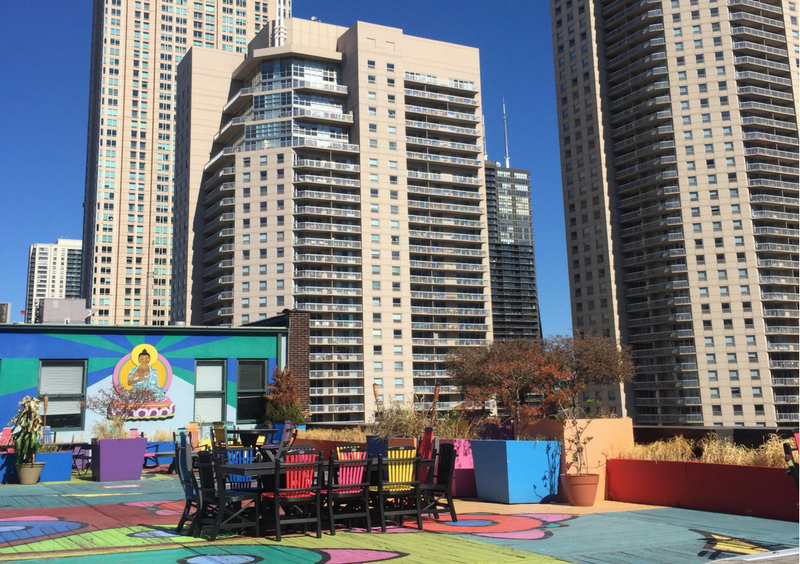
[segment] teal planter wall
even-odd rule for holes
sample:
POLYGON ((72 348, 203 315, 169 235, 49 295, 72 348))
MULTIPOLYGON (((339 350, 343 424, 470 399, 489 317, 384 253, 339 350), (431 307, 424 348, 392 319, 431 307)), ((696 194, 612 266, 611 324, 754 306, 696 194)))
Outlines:
POLYGON ((478 498, 483 501, 511 504, 518 503, 538 503, 555 501, 557 493, 560 462, 560 446, 558 441, 535 441, 471 440, 475 479, 478 498))

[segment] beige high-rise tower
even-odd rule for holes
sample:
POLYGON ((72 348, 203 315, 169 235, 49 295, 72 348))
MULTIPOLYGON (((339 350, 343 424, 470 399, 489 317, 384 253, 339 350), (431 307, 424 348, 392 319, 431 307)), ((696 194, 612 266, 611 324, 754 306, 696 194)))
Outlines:
POLYGON ((50 244, 33 244, 29 250, 28 275, 26 294, 25 315, 25 323, 31 323, 36 322, 38 315, 41 300, 46 298, 69 299, 75 299, 80 298, 80 278, 82 263, 81 241, 73 239, 58 239, 56 243, 50 244))
POLYGON ((553 38, 572 309, 575 330, 606 334, 632 345, 638 367, 636 381, 626 389, 598 391, 604 402, 626 408, 636 424, 728 426, 798 426, 798 275, 798 4, 779 0, 730 0, 726 2, 690 0, 552 0, 553 38))
POLYGON ((93 323, 108 325, 164 325, 169 321, 172 238, 172 198, 174 167, 175 74, 178 63, 193 45, 243 55, 247 43, 278 10, 288 16, 291 11, 291 0, 260 1, 230 0, 95 0, 93 11, 89 118, 83 237, 84 261, 82 292, 95 312, 93 323))
POLYGON ((414 402, 417 407, 429 409, 439 383, 438 407, 445 410, 459 403, 444 371, 445 354, 455 347, 486 344, 491 338, 491 302, 482 145, 479 57, 477 49, 405 35, 402 30, 360 22, 349 28, 289 18, 255 37, 245 62, 230 61, 206 49, 195 49, 178 68, 177 158, 173 321, 210 325, 238 325, 257 322, 290 307, 311 313, 311 413, 316 421, 371 421, 379 405, 414 402))

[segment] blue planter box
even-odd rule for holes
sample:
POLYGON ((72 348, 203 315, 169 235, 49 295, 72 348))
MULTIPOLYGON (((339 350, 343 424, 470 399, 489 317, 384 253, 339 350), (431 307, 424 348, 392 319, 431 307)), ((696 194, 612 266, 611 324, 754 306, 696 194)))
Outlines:
POLYGON ((472 440, 471 445, 478 498, 483 501, 511 504, 516 503, 538 503, 554 501, 557 495, 560 461, 560 446, 558 441, 534 441, 472 440))
POLYGON ((36 454, 36 462, 45 462, 40 477, 40 482, 70 481, 72 473, 72 451, 66 451, 62 452, 40 453, 36 454))
POLYGON ((15 465, 16 455, 13 453, 4 453, 0 454, 0 484, 17 484, 19 482, 15 465))
POLYGON ((158 465, 171 464, 174 460, 174 456, 169 455, 147 456, 147 453, 156 454, 169 452, 174 453, 175 449, 174 443, 170 441, 158 441, 156 442, 148 442, 146 449, 145 462, 145 467, 155 467, 158 465))

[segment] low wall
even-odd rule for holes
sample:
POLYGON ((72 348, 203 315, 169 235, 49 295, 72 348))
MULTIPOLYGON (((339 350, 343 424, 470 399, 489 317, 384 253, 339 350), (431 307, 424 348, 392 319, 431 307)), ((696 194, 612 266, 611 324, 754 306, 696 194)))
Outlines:
POLYGON ((607 499, 618 501, 676 507, 791 521, 798 521, 798 491, 791 477, 781 468, 688 462, 652 461, 609 459, 607 463, 607 499))

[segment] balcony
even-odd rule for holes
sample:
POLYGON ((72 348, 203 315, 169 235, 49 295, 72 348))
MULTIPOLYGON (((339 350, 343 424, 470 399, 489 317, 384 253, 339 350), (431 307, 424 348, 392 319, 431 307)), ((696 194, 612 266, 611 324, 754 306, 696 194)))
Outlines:
POLYGON ((644 423, 669 423, 673 424, 696 423, 703 423, 703 418, 702 414, 635 414, 634 418, 635 424, 644 423))
POLYGON ((453 135, 462 135, 472 137, 478 137, 480 133, 477 128, 471 128, 452 125, 406 119, 405 124, 407 128, 414 128, 445 133, 453 135))
POLYGON ((335 208, 311 206, 303 206, 297 205, 295 208, 295 215, 318 215, 334 217, 355 218, 361 218, 361 210, 348 208, 335 208))
POLYGON ((362 261, 361 257, 357 256, 346 256, 322 254, 297 254, 295 257, 295 261, 299 263, 307 262, 314 263, 340 264, 353 265, 359 265, 362 261))
POLYGON ((417 194, 422 194, 459 199, 465 199, 482 200, 484 196, 477 190, 473 191, 459 190, 426 186, 408 185, 408 191, 417 194))
POLYGON ((359 379, 363 378, 363 371, 359 370, 312 370, 308 372, 311 379, 359 379))
POLYGON ((233 314, 233 308, 227 307, 229 308, 221 308, 205 314, 202 317, 202 322, 207 323, 213 320, 217 320, 218 319, 224 322, 229 324, 231 322, 233 314))
POLYGON ((332 170, 357 173, 361 170, 358 164, 343 163, 332 161, 313 159, 299 158, 293 162, 294 168, 306 168, 328 170, 332 170))
POLYGON ((414 253, 422 253, 428 255, 432 258, 436 255, 457 256, 478 257, 482 258, 487 256, 487 251, 480 249, 469 249, 452 247, 434 246, 409 245, 409 252, 414 253))
POLYGON ((309 387, 309 395, 314 397, 319 396, 336 396, 363 395, 364 391, 364 387, 309 387))
POLYGON ((699 380, 679 380, 661 380, 657 381, 651 380, 638 380, 633 382, 633 386, 635 390, 673 389, 690 388, 699 387, 699 380))
POLYGON ((364 406, 363 402, 358 404, 314 404, 310 405, 310 413, 330 413, 353 412, 364 412, 364 406))
POLYGON ((310 222, 296 222, 294 228, 299 231, 318 231, 355 234, 361 233, 361 229, 360 225, 344 223, 332 223, 310 222))
POLYGON ((295 272, 294 279, 319 279, 356 281, 362 279, 362 274, 359 272, 347 272, 315 270, 299 270, 295 272))
POLYGON ((294 183, 297 184, 305 183, 312 184, 319 184, 331 186, 339 186, 357 188, 361 186, 360 180, 356 179, 325 176, 311 175, 296 175, 294 178, 294 183))
POLYGON ((469 214, 481 214, 485 208, 478 206, 473 206, 418 200, 408 200, 408 207, 411 209, 420 209, 462 213, 469 214))
POLYGON ((488 315, 488 310, 479 308, 458 308, 436 307, 416 307, 412 306, 411 311, 412 315, 440 315, 463 316, 484 316, 488 315))
POLYGON ((477 92, 477 86, 471 81, 452 79, 443 80, 428 74, 410 72, 405 70, 404 75, 405 81, 431 85, 439 87, 461 91, 477 92))
POLYGON ((234 259, 226 259, 218 262, 204 269, 203 274, 204 278, 211 276, 221 271, 228 271, 234 268, 234 259))
MULTIPOLYGON (((294 198, 297 200, 311 200, 332 201, 353 203, 357 203, 361 201, 361 197, 357 194, 341 193, 325 191, 301 190, 294 191, 294 198)), ((302 182, 295 179, 297 183, 302 182)))
POLYGON ((362 295, 362 290, 358 288, 320 287, 302 286, 296 286, 294 292, 295 296, 317 296, 358 297, 362 295))
POLYGON ((406 114, 421 114, 438 118, 456 121, 464 121, 473 123, 477 123, 481 120, 480 116, 473 114, 444 110, 413 105, 406 105, 405 110, 406 114))
POLYGON ((295 308, 302 311, 319 312, 350 313, 361 313, 363 308, 360 304, 339 304, 331 303, 305 302, 295 302, 295 308))
POLYGON ((448 104, 472 107, 476 107, 480 104, 477 99, 422 90, 412 89, 406 88, 404 91, 405 96, 421 98, 440 102, 444 102, 448 104))
POLYGON ((429 153, 423 153, 407 151, 406 156, 408 160, 418 160, 422 161, 448 164, 475 167, 479 167, 482 165, 482 161, 474 159, 469 159, 429 153))
POLYGON ((323 319, 312 319, 309 323, 310 328, 315 329, 359 329, 363 327, 363 321, 342 321, 323 319))
POLYGON ((480 145, 474 144, 460 143, 435 139, 416 137, 410 136, 406 136, 406 145, 420 145, 437 148, 476 153, 480 153, 481 149, 480 145))
POLYGON ((309 353, 309 360, 312 362, 363 362, 363 353, 340 353, 326 352, 324 353, 309 353))

